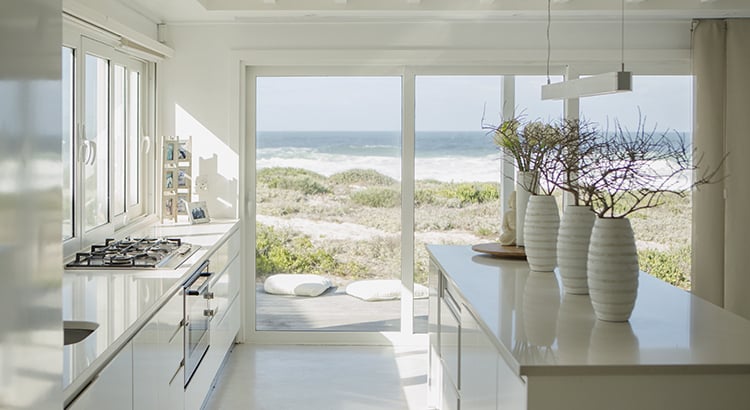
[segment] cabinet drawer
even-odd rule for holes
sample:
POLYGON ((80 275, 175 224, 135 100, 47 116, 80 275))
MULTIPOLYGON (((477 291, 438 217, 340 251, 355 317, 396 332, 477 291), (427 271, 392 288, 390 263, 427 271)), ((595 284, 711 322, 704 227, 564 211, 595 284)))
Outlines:
POLYGON ((459 397, 456 389, 444 376, 443 380, 443 384, 441 394, 441 410, 460 410, 459 397))
MULTIPOLYGON (((444 298, 440 299, 440 323, 439 338, 440 354, 444 367, 444 377, 449 378, 455 389, 460 389, 459 370, 459 320, 444 298)), ((444 379, 444 386, 446 381, 444 379)))
POLYGON ((239 232, 235 232, 210 256, 210 269, 213 273, 218 274, 223 272, 229 264, 239 252, 240 244, 240 237, 239 232))
POLYGON ((239 283, 240 257, 235 257, 223 273, 215 273, 211 280, 210 290, 213 294, 213 298, 211 305, 215 315, 211 322, 220 322, 223 318, 229 306, 239 291, 239 283))
POLYGON ((101 409, 124 410, 132 410, 133 406, 132 371, 132 346, 129 342, 99 373, 91 383, 71 403, 65 410, 97 410, 101 409))

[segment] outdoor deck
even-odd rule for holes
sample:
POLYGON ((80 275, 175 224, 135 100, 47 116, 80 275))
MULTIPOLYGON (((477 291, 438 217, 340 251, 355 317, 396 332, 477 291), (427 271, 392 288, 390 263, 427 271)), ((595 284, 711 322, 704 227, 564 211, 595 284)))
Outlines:
MULTIPOLYGON (((256 329, 264 331, 332 331, 349 332, 368 331, 375 332, 400 330, 400 300, 381 301, 369 302, 347 295, 343 287, 334 287, 317 297, 304 297, 266 294, 261 283, 256 288, 256 329)), ((415 304, 415 316, 414 329, 415 333, 427 333, 428 299, 416 299, 415 304)))

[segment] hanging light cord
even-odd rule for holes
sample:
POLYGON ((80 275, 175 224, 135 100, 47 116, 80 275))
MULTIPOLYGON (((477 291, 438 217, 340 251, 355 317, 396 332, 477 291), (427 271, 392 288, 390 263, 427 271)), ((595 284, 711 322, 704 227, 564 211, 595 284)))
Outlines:
POLYGON ((550 36, 551 16, 551 0, 548 0, 547 17, 547 28, 546 32, 547 40, 547 57, 546 66, 547 82, 548 86, 551 83, 550 78, 550 66, 551 44, 550 36))
POLYGON ((625 71, 624 56, 624 49, 625 43, 624 45, 625 39, 624 41, 625 33, 625 0, 622 0, 621 3, 621 55, 621 71, 625 71))

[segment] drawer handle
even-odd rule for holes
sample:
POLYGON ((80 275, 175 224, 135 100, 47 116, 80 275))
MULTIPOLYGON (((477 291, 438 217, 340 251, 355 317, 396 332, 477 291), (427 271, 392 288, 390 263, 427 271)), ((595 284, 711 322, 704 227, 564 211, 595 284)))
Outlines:
POLYGON ((180 371, 184 366, 184 358, 180 363, 178 367, 170 379, 168 385, 171 385, 180 371))

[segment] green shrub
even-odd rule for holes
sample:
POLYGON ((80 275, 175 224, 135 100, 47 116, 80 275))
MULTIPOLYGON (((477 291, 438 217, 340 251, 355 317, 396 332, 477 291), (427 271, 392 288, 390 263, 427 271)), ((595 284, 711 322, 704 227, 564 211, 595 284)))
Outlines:
POLYGON ((439 192, 440 195, 450 199, 457 199, 462 205, 469 204, 479 204, 500 199, 497 184, 487 183, 459 183, 457 184, 446 184, 439 192))
POLYGON ((329 183, 344 185, 358 184, 367 185, 388 186, 396 184, 398 181, 371 169, 354 169, 334 174, 329 177, 329 183))
POLYGON ((652 249, 646 249, 639 251, 639 261, 640 269, 658 278, 678 287, 685 289, 690 289, 690 275, 691 251, 689 246, 674 248, 664 251, 660 251, 652 249))
POLYGON ((339 263, 330 253, 323 249, 315 247, 307 236, 294 236, 292 232, 287 230, 277 230, 273 227, 260 224, 256 224, 257 237, 256 248, 256 272, 259 277, 274 273, 298 273, 331 274, 342 276, 353 275, 362 272, 365 268, 353 263, 339 263))
POLYGON ((400 192, 391 188, 374 187, 352 193, 349 198, 356 204, 376 208, 390 208, 397 207, 400 203, 400 192))
POLYGON ((436 195, 434 190, 430 189, 417 189, 415 193, 415 206, 429 205, 437 203, 436 195))
POLYGON ((259 170, 257 174, 257 181, 273 189, 284 189, 297 191, 309 195, 323 194, 331 192, 329 188, 324 185, 325 177, 312 171, 298 168, 280 167, 268 168, 259 170))

